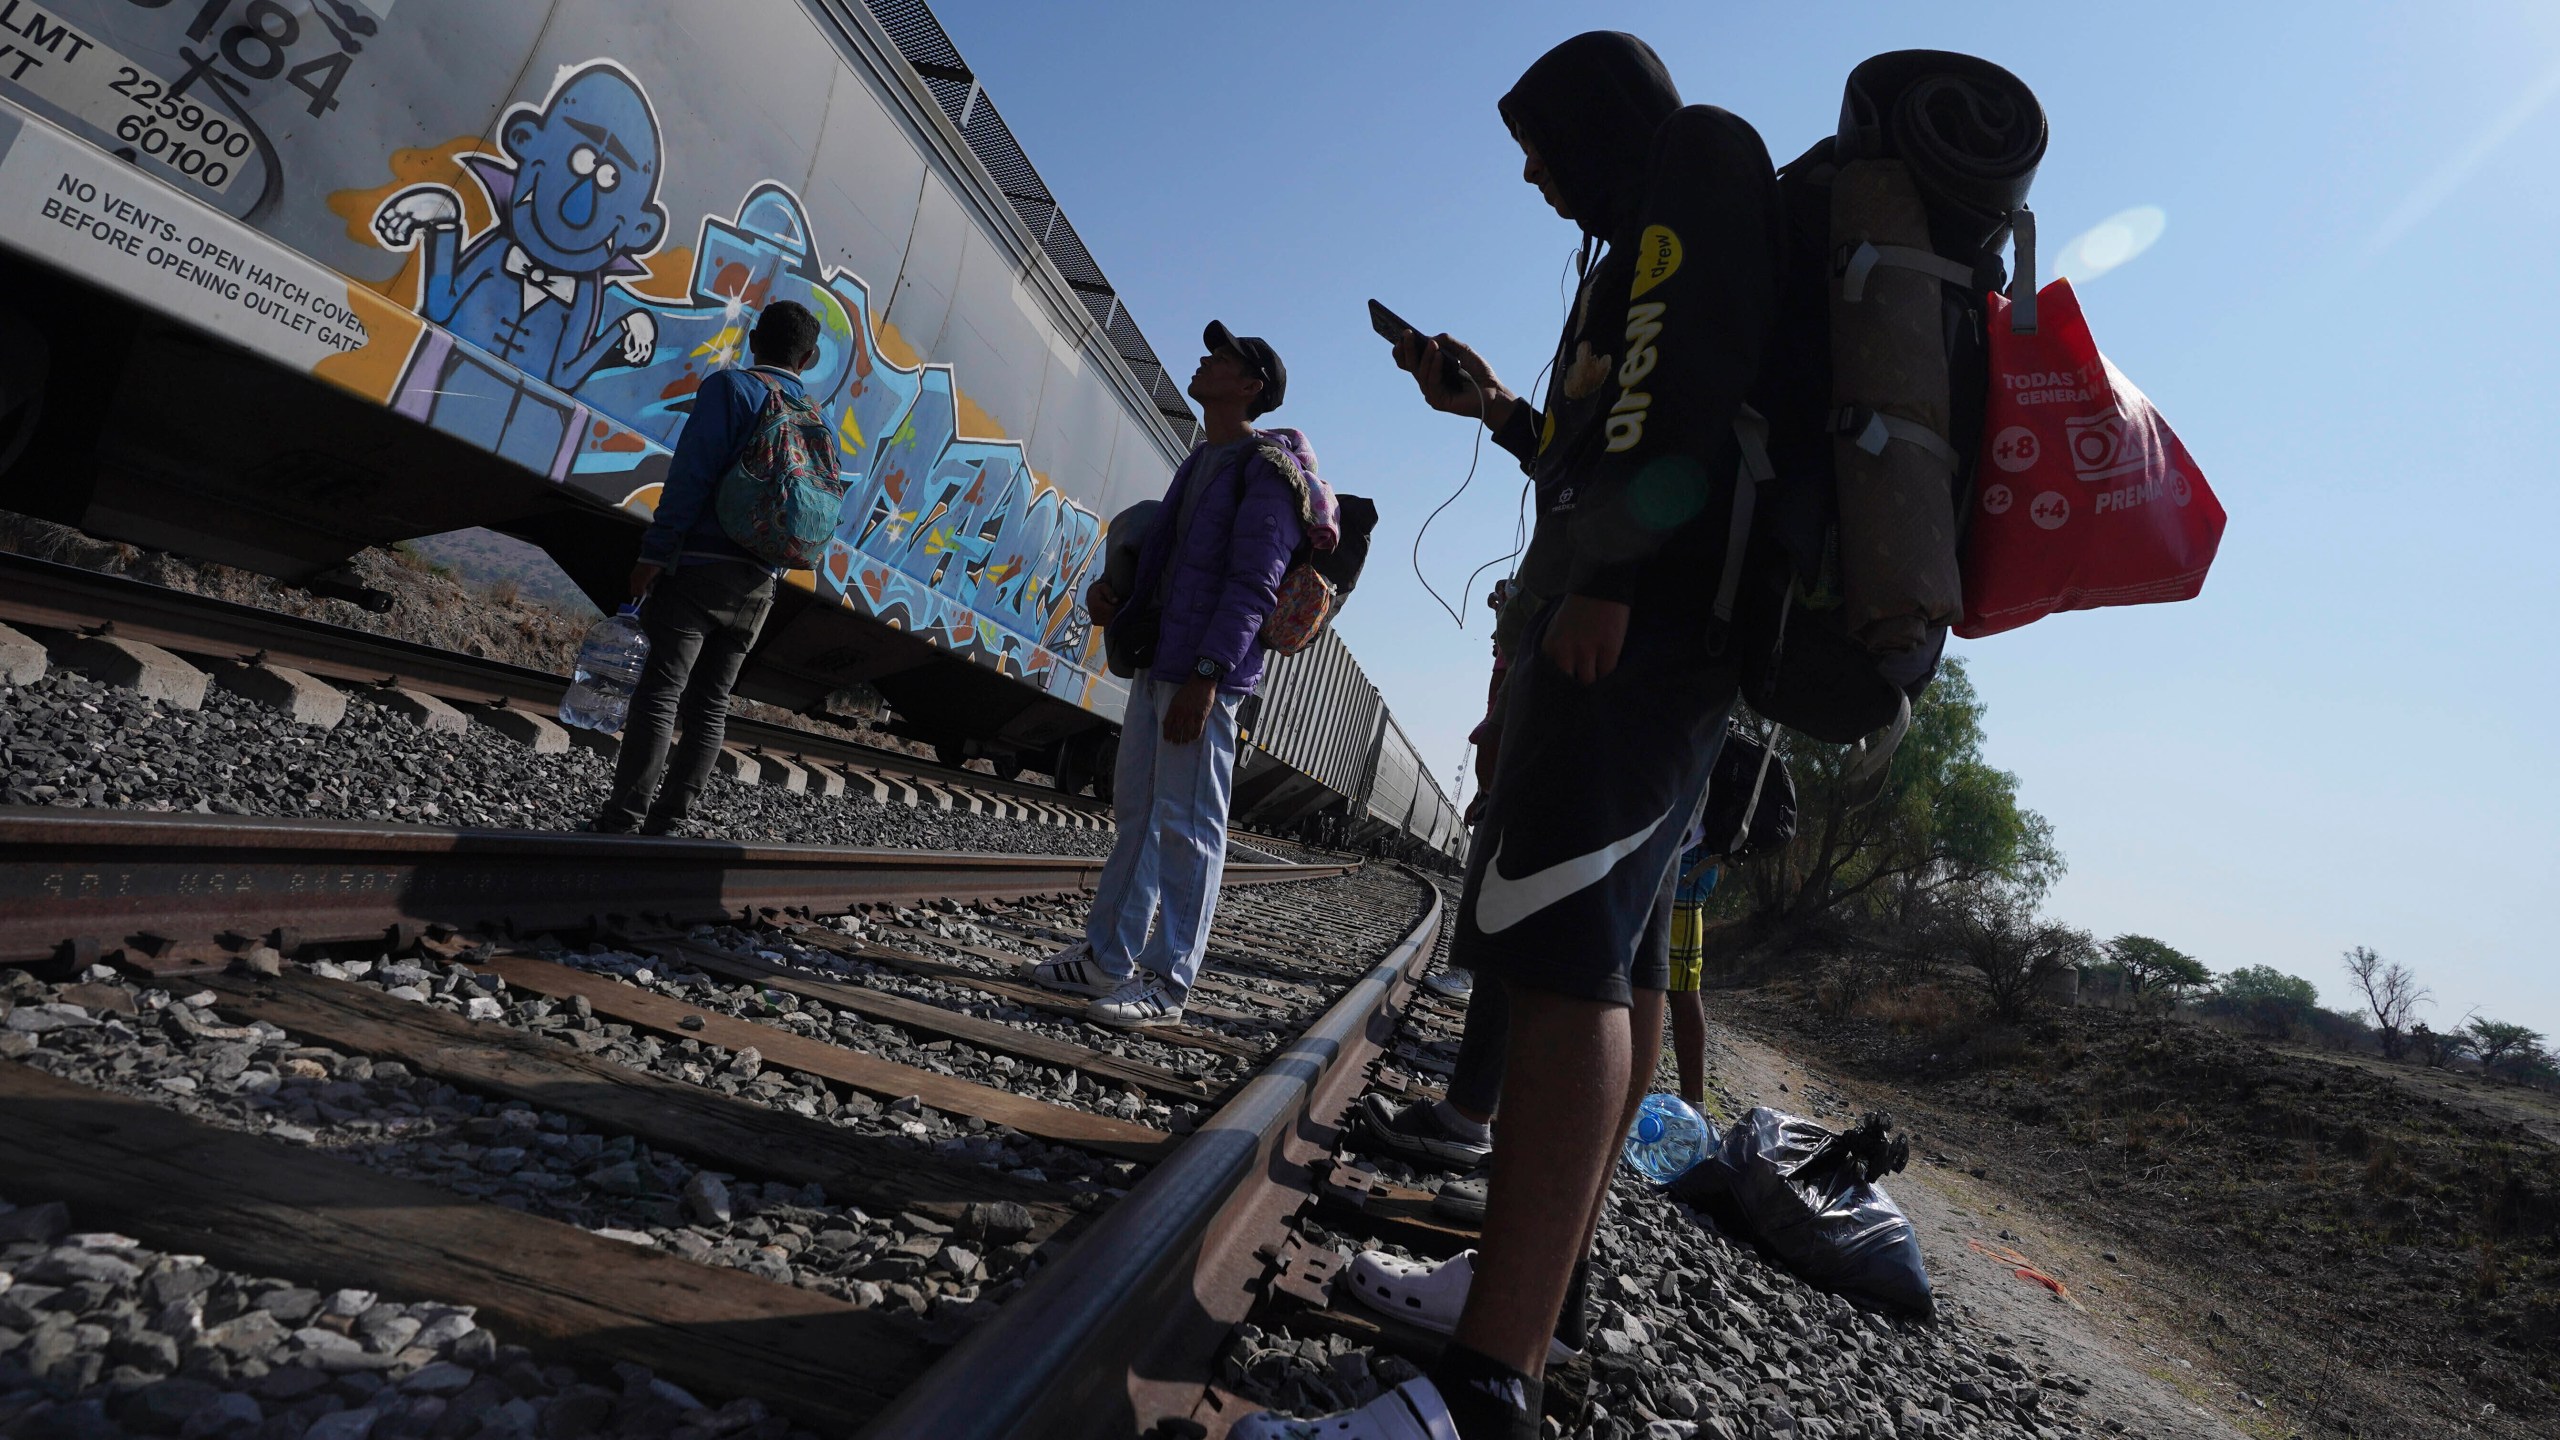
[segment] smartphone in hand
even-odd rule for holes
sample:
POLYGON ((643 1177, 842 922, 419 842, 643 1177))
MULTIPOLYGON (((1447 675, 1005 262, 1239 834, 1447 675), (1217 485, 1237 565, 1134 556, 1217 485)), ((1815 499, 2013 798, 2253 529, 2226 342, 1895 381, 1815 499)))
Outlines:
MULTIPOLYGON (((1408 334, 1418 342, 1431 338, 1373 298, 1367 302, 1373 330, 1391 343, 1401 342, 1408 334)), ((1464 374, 1455 357, 1444 348, 1441 354, 1440 381, 1445 388, 1465 394, 1473 384, 1464 374)))

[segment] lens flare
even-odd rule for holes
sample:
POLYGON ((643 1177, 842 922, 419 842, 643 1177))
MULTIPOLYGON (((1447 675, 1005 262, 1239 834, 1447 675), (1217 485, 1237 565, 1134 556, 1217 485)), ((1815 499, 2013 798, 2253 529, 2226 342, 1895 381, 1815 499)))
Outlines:
POLYGON ((2138 257, 2162 237, 2167 221, 2164 209, 2146 204, 2127 209, 2104 220, 2062 246, 2053 263, 2054 273, 2082 283, 2091 280, 2138 257))

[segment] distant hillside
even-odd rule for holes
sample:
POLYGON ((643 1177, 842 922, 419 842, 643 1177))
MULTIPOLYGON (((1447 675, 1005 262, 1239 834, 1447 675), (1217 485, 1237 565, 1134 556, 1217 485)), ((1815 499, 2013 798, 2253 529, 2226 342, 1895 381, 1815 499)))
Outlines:
POLYGON ((512 581, 521 598, 583 615, 600 613, 587 597, 542 549, 487 529, 471 528, 408 541, 407 548, 470 587, 491 589, 512 581))

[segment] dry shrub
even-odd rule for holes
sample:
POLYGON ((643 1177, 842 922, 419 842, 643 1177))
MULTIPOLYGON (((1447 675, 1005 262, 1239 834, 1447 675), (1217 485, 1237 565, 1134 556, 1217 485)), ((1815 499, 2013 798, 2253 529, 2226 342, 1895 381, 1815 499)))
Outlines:
POLYGON ((1857 1014, 1862 1003, 1877 992, 1885 977, 1885 967, 1879 957, 1861 953, 1834 955, 1821 964, 1813 986, 1813 1000, 1819 1012, 1829 1018, 1837 1019, 1857 1014))
POLYGON ((2374 1148, 2368 1156, 2363 1175, 2365 1188, 2378 1194, 2394 1195, 2404 1193, 2412 1186, 2415 1176, 2403 1162, 2397 1144, 2386 1140, 2374 1148))
POLYGON ((2173 1146, 2186 1137, 2195 1125, 2194 1116, 2182 1106, 2164 1105, 2135 1113, 2127 1118, 2124 1143, 2128 1151, 2139 1154, 2157 1146, 2166 1147, 2173 1146))
POLYGON ((1965 1016, 1965 1010, 1955 997, 1937 986, 1923 984, 1899 990, 1873 992, 1859 999, 1850 1012, 1857 1017, 1882 1023, 1903 1034, 1937 1035, 1955 1027, 1965 1016))
POLYGON ((2479 1240, 2476 1263, 2469 1290, 2473 1300, 2485 1301, 2497 1298, 2505 1290, 2505 1279, 2495 1240, 2484 1236, 2479 1240))
POLYGON ((520 582, 511 576, 494 581, 488 589, 488 597, 494 603, 502 607, 513 606, 520 596, 520 582))
POLYGON ((2029 1057, 2031 1049, 2027 1036, 2016 1027, 1995 1021, 1978 1024, 1964 1034, 1957 1047, 1957 1055, 1961 1063, 1976 1069, 1999 1069, 2018 1065, 2029 1057))
POLYGON ((409 542, 395 542, 386 552, 397 566, 425 576, 448 580, 454 579, 456 572, 449 566, 435 560, 409 542))

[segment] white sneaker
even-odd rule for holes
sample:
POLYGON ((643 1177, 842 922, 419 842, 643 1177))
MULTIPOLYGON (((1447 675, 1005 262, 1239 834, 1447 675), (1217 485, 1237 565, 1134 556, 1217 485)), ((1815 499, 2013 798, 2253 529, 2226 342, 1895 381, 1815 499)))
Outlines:
POLYGON ((1141 970, 1114 989, 1094 1000, 1087 1006, 1086 1019, 1116 1029, 1131 1029, 1180 1024, 1183 1017, 1183 1006, 1172 995, 1163 978, 1151 971, 1141 970))
MULTIPOLYGON (((1373 1309, 1435 1334, 1453 1335, 1472 1286, 1474 1250, 1467 1250, 1445 1261, 1413 1261, 1373 1249, 1356 1256, 1347 1272, 1354 1296, 1373 1309)), ((1548 1356, 1550 1364, 1561 1364, 1581 1353, 1551 1336, 1548 1356)))
POLYGON ((1092 996, 1108 996, 1127 982, 1128 977, 1111 975, 1098 964, 1088 941, 1079 940, 1049 958, 1022 967, 1021 973, 1033 983, 1050 990, 1092 996))
POLYGON ((1473 971, 1458 969, 1444 969, 1425 977, 1421 984, 1426 989, 1449 1000, 1464 1001, 1471 997, 1474 981, 1473 971))
POLYGON ((1358 1409, 1323 1418, 1294 1420, 1263 1412, 1244 1416, 1227 1432, 1233 1440, 1459 1440, 1455 1424, 1439 1394, 1427 1379, 1416 1377, 1358 1409))

